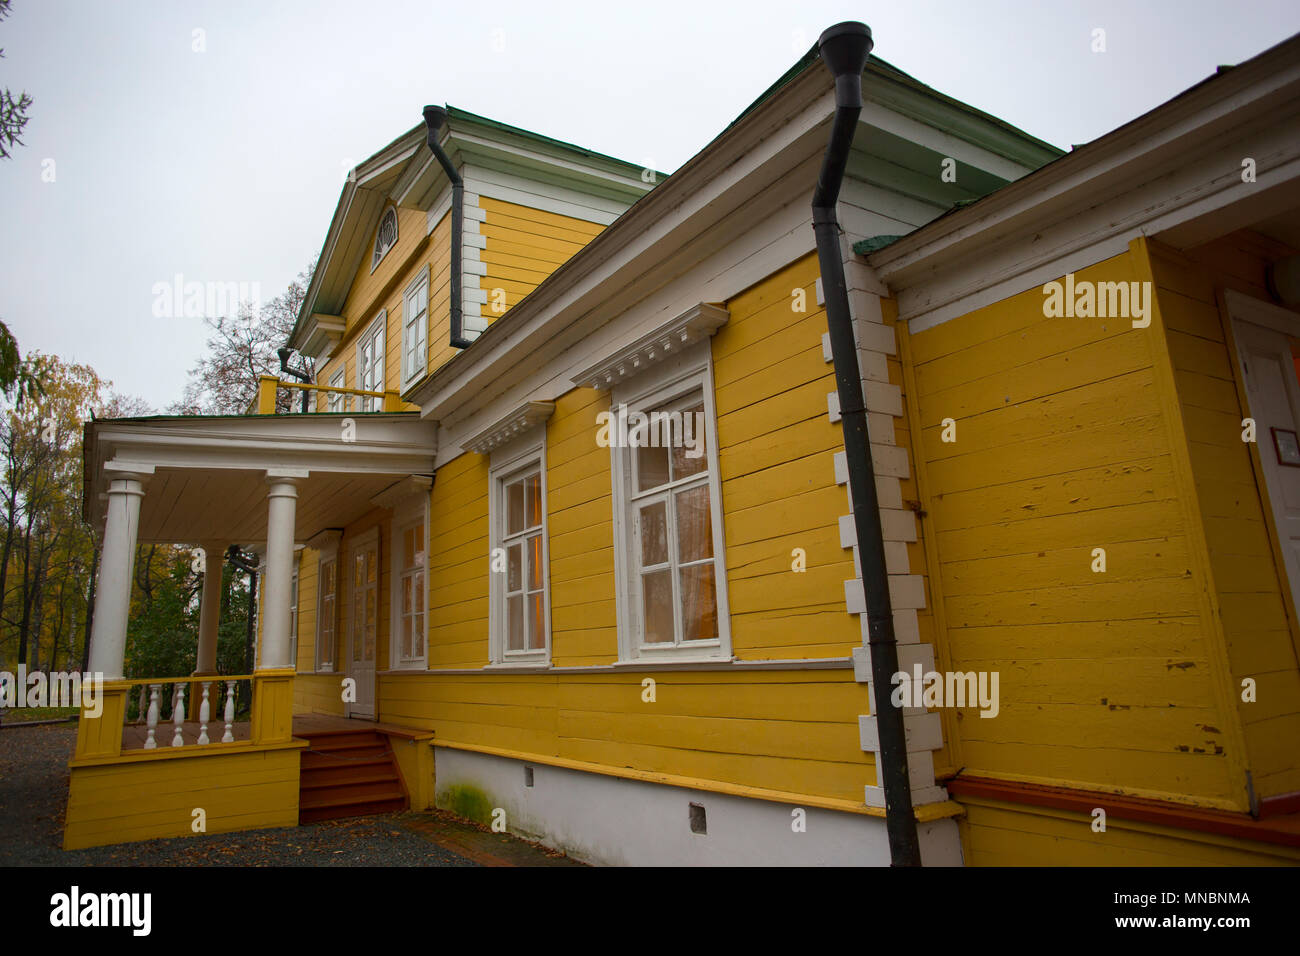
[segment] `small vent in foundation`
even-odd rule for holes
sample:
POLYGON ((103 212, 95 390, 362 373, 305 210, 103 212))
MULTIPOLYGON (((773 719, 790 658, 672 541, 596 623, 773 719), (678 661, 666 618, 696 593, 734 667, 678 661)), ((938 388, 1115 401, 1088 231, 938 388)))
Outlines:
POLYGON ((690 828, 692 833, 707 834, 707 824, 705 807, 701 804, 695 803, 689 803, 689 814, 690 828))
POLYGON ((534 768, 530 766, 524 766, 524 784, 526 788, 532 788, 534 785, 534 768))

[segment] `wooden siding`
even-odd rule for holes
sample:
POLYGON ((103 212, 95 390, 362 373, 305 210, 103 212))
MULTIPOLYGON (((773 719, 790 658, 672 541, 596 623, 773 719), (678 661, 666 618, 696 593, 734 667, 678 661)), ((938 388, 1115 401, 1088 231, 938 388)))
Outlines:
MULTIPOLYGON (((429 672, 382 675, 379 684, 383 720, 433 730, 438 740, 687 777, 701 782, 740 785, 861 805, 864 785, 876 783, 871 757, 859 748, 857 717, 870 711, 866 691, 847 669, 655 673, 657 702, 642 702, 643 673, 513 674, 438 674, 439 669, 480 668, 488 663, 488 458, 466 453, 439 468, 431 499, 429 672)), ((858 622, 845 611, 842 581, 854 575, 850 553, 838 547, 837 519, 848 510, 845 492, 834 483, 832 452, 839 447, 839 428, 828 421, 826 399, 834 380, 820 350, 826 320, 815 304, 816 259, 809 256, 727 302, 732 319, 713 339, 725 528, 735 655, 743 660, 843 657, 862 642, 858 622), (791 315, 791 290, 806 289, 808 315, 791 315), (808 551, 808 572, 791 571, 793 547, 808 551)), ((559 398, 546 428, 553 660, 556 666, 607 664, 617 660, 610 451, 596 445, 596 413, 609 407, 609 395, 576 388, 559 398)))
POLYGON ((1300 864, 1300 849, 1141 823, 1109 817, 1105 833, 1093 832, 1091 816, 1069 811, 1032 807, 981 798, 962 800, 967 813, 960 825, 966 863, 983 866, 1035 866, 1058 867, 1064 864, 1083 866, 1237 866, 1292 865, 1300 864))
MULTIPOLYGON (((945 621, 942 648, 952 670, 999 671, 1001 710, 995 719, 981 719, 969 708, 957 722, 962 763, 971 774, 1143 795, 1242 809, 1245 780, 1223 697, 1226 661, 1203 602, 1204 560, 1176 474, 1180 468, 1166 408, 1172 387, 1162 387, 1161 342, 1126 319, 1045 318, 1042 289, 1035 288, 910 337, 907 345, 915 370, 915 416, 923 430, 915 446, 926 476, 924 531, 935 546, 945 621), (1107 572, 1092 573, 1093 548, 1106 549, 1107 572), (956 443, 941 441, 941 421, 956 420, 956 443)), ((1130 253, 1077 272, 1075 281, 1132 281, 1138 278, 1130 253)))
POLYGON ((1217 301, 1217 291, 1227 287, 1268 301, 1264 280, 1264 265, 1285 251, 1278 244, 1252 233, 1237 233, 1184 255, 1154 242, 1149 245, 1152 274, 1167 335, 1186 438, 1234 686, 1249 676, 1257 682, 1257 702, 1247 703, 1234 696, 1236 710, 1245 732, 1255 793, 1264 797, 1300 790, 1300 667, 1286 608, 1289 597, 1285 569, 1270 537, 1271 513, 1262 475, 1241 435, 1244 410, 1230 331, 1217 301))
POLYGON ((246 744, 233 744, 239 750, 174 757, 161 750, 148 753, 159 755, 105 765, 72 767, 64 832, 64 850, 141 840, 192 836, 195 807, 206 811, 206 832, 210 834, 262 828, 297 826, 298 817, 298 747, 259 748, 246 744))
POLYGON ((481 280, 481 287, 487 294, 487 302, 483 307, 483 314, 489 324, 497 320, 605 228, 598 224, 519 204, 481 196, 478 205, 486 214, 480 230, 486 244, 480 255, 487 271, 481 280), (504 291, 504 309, 495 312, 496 289, 504 291))

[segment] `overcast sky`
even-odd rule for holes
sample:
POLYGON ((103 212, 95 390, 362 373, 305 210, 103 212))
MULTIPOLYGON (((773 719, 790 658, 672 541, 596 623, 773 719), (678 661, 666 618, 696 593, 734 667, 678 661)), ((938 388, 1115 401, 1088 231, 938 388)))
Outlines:
POLYGON ((265 300, 279 293, 320 249, 347 170, 420 121, 424 103, 445 103, 670 173, 703 147, 835 22, 858 18, 873 27, 876 54, 922 81, 1063 148, 1092 140, 1198 82, 1221 64, 1241 62, 1300 30, 1300 5, 1291 0, 1153 0, 1149 2, 836 2, 832 0, 546 3, 259 0, 13 0, 12 16, 0 24, 0 85, 35 98, 22 147, 0 165, 0 313, 25 351, 37 350, 91 365, 119 390, 163 407, 176 399, 207 335, 201 317, 154 317, 154 285, 175 280, 256 284, 265 300), (1105 29, 1105 53, 1091 51, 1096 28, 1105 29))

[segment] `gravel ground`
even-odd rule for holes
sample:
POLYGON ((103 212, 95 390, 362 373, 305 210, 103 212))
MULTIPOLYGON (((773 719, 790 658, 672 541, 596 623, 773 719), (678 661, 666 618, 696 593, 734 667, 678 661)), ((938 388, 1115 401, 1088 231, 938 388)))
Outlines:
POLYGON ((0 866, 405 866, 566 865, 574 862, 535 844, 488 830, 442 813, 400 813, 333 821, 297 827, 159 840, 72 851, 61 850, 62 822, 68 791, 67 762, 75 745, 75 724, 0 729, 0 866))

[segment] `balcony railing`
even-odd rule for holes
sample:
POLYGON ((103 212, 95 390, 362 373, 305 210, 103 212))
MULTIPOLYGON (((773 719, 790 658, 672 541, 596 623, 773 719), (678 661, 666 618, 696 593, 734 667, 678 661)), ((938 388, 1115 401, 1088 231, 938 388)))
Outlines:
POLYGON ((282 380, 272 376, 260 376, 259 380, 256 413, 260 415, 276 415, 278 393, 281 388, 318 393, 316 412, 347 412, 356 410, 348 408, 330 409, 328 395, 353 396, 382 400, 382 412, 397 412, 402 410, 402 403, 399 393, 395 390, 373 391, 282 380))
POLYGON ((168 678, 124 678, 103 682, 100 704, 91 710, 83 700, 74 764, 119 762, 124 756, 134 760, 155 756, 218 753, 230 748, 274 748, 292 741, 292 668, 259 671, 256 675, 210 675, 168 678))
POLYGON ((141 749, 150 750, 163 746, 175 747, 235 742, 238 736, 246 739, 247 722, 236 728, 236 689, 241 682, 249 682, 249 688, 242 696, 247 702, 251 688, 252 675, 224 676, 158 679, 128 679, 122 683, 131 685, 123 729, 123 750, 141 749))

